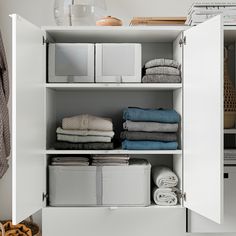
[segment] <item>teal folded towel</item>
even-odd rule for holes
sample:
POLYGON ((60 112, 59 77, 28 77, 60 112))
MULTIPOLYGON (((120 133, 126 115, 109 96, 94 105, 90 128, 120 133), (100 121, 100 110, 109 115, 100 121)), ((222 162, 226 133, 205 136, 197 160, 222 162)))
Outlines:
POLYGON ((139 121, 148 121, 152 122, 169 123, 179 123, 180 119, 180 116, 175 110, 171 109, 151 109, 133 108, 128 108, 123 111, 123 118, 124 120, 139 121))
POLYGON ((136 141, 124 140, 122 143, 122 149, 131 150, 176 150, 178 146, 178 143, 176 142, 168 142, 150 141, 136 141))

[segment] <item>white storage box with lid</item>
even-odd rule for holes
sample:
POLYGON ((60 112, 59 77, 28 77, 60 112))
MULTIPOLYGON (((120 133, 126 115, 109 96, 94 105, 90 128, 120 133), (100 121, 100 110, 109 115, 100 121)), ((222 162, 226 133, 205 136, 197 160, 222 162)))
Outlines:
POLYGON ((137 165, 124 166, 98 166, 100 167, 92 166, 49 166, 49 205, 52 206, 129 206, 146 206, 150 205, 150 172, 151 168, 150 164, 141 165, 137 165))
POLYGON ((107 83, 141 83, 141 72, 142 68, 141 49, 141 44, 121 43, 106 43, 102 44, 96 44, 96 79, 95 77, 96 82, 107 83))
POLYGON ((49 49, 48 51, 49 55, 48 78, 48 82, 60 83, 71 83, 75 82, 86 83, 90 83, 94 82, 94 44, 76 43, 57 43, 55 44, 49 44, 49 49))

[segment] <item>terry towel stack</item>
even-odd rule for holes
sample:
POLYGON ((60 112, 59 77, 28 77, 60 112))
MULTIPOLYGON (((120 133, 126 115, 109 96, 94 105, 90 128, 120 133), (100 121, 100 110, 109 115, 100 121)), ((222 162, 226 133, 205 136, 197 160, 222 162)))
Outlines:
POLYGON ((129 161, 130 157, 127 155, 94 155, 92 158, 92 165, 95 166, 125 166, 129 165, 129 161))
POLYGON ((85 114, 86 115, 80 115, 62 119, 62 128, 60 127, 56 129, 57 137, 57 141, 55 145, 55 149, 87 149, 91 150, 98 149, 113 149, 112 139, 114 136, 112 120, 108 118, 103 118, 89 115, 85 114))
POLYGON ((180 83, 181 81, 181 75, 180 64, 176 61, 169 59, 165 59, 161 58, 163 59, 154 59, 147 62, 144 67, 144 75, 142 79, 143 84, 144 83, 180 83))
POLYGON ((161 166, 156 166, 152 168, 152 178, 155 185, 155 186, 152 191, 152 194, 154 202, 158 205, 166 206, 170 206, 177 205, 178 201, 177 194, 179 191, 176 187, 178 183, 178 178, 175 173, 168 168, 169 167, 161 166))
POLYGON ((121 132, 120 138, 123 140, 122 145, 122 149, 145 150, 174 150, 178 148, 177 138, 178 124, 180 120, 180 116, 175 110, 169 109, 152 109, 130 108, 126 108, 123 113, 123 119, 126 121, 122 124, 125 131, 121 132))

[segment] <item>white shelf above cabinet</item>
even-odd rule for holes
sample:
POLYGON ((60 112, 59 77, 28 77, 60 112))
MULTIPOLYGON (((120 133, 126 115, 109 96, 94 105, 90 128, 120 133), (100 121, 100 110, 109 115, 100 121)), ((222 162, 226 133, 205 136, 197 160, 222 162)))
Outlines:
POLYGON ((174 90, 182 88, 182 83, 125 83, 121 84, 111 83, 47 83, 45 88, 49 88, 55 90, 105 90, 107 89, 112 90, 174 90))
POLYGON ((236 128, 231 128, 233 129, 224 129, 224 134, 236 134, 236 128))
POLYGON ((72 42, 81 43, 110 43, 108 42, 117 43, 138 43, 143 42, 147 43, 158 42, 173 42, 178 36, 182 32, 189 28, 189 26, 131 26, 120 26, 122 27, 112 26, 103 27, 95 26, 58 26, 45 26, 41 29, 47 32, 47 37, 51 42, 64 43, 74 43, 72 42))
POLYGON ((57 155, 61 155, 59 154, 65 155, 69 155, 74 154, 76 155, 81 154, 113 154, 130 154, 153 155, 176 155, 180 155, 182 154, 182 150, 124 150, 120 149, 108 150, 62 150, 48 149, 47 151, 46 149, 46 154, 57 155))

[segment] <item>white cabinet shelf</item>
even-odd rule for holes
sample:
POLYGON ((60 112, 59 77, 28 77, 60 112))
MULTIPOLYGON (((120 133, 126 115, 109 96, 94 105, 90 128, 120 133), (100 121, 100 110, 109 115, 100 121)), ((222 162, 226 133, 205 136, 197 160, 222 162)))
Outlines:
POLYGON ((224 129, 224 134, 236 134, 236 128, 232 129, 224 129))
POLYGON ((62 150, 48 149, 50 150, 46 150, 46 154, 52 154, 56 155, 63 154, 63 155, 68 154, 128 154, 153 155, 180 155, 182 154, 182 150, 124 150, 120 149, 108 150, 62 150))
POLYGON ((129 27, 131 26, 111 27, 102 27, 94 26, 96 27, 78 26, 67 27, 65 26, 48 26, 41 29, 46 32, 53 42, 78 42, 95 43, 102 42, 110 42, 115 43, 126 42, 131 43, 142 42, 171 42, 177 38, 180 33, 189 28, 189 26, 151 26, 147 27, 143 26, 137 26, 129 27))
POLYGON ((174 90, 182 88, 182 84, 180 83, 165 83, 161 84, 155 83, 126 83, 122 84, 110 83, 57 83, 59 84, 53 83, 47 83, 45 88, 49 88, 55 90, 106 90, 155 90, 174 90))

